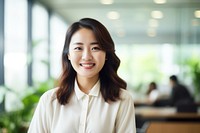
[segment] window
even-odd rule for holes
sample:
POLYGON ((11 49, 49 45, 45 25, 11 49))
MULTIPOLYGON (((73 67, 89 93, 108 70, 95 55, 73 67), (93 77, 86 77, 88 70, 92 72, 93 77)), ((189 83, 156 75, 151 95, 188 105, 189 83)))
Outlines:
POLYGON ((51 72, 52 77, 56 78, 60 75, 61 69, 61 57, 64 44, 66 31, 67 31, 67 26, 65 22, 60 19, 57 15, 53 14, 50 21, 51 27, 50 25, 51 29, 50 35, 51 45, 50 50, 51 54, 50 58, 51 72))
POLYGON ((35 4, 33 7, 33 12, 32 25, 33 23, 32 30, 32 39, 33 57, 33 69, 32 73, 33 77, 33 82, 42 82, 47 80, 48 78, 48 64, 49 66, 48 57, 48 13, 46 9, 38 4, 35 4))
POLYGON ((6 0, 5 3, 5 53, 4 57, 5 83, 6 86, 17 91, 21 91, 21 90, 26 88, 27 84, 27 56, 27 1, 25 0, 6 0))

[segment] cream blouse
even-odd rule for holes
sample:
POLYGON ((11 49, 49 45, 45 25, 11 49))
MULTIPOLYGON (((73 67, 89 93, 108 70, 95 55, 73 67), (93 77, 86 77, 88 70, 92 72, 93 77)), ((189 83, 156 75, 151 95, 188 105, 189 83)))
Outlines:
POLYGON ((98 81, 91 90, 89 94, 84 94, 79 88, 76 81, 75 84, 75 90, 68 104, 64 105, 59 104, 58 100, 56 98, 56 92, 57 88, 49 90, 42 95, 36 109, 29 128, 28 133, 136 133, 135 120, 135 116, 134 105, 132 97, 127 90, 121 89, 121 100, 114 102, 109 103, 105 102, 100 92, 100 81, 98 81))

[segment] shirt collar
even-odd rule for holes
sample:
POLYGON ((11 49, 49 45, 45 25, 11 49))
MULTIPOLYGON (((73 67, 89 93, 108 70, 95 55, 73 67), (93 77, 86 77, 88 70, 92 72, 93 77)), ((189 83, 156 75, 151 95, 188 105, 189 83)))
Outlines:
MULTIPOLYGON (((100 80, 98 80, 96 84, 93 86, 88 95, 91 96, 98 96, 100 91, 100 80)), ((75 93, 79 101, 81 99, 86 95, 88 94, 86 94, 80 90, 79 86, 78 85, 77 80, 75 80, 75 87, 74 85, 75 89, 75 93)))

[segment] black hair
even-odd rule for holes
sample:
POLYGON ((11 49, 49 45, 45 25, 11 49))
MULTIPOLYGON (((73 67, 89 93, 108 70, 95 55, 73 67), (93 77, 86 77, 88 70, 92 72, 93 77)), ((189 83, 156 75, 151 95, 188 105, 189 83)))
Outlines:
POLYGON ((102 69, 99 73, 100 85, 100 90, 103 97, 106 102, 109 101, 115 101, 120 98, 120 89, 126 89, 127 85, 125 81, 118 76, 117 71, 120 64, 120 60, 115 53, 115 46, 113 41, 108 31, 105 26, 98 21, 94 19, 90 18, 84 18, 74 23, 68 28, 66 35, 64 46, 62 54, 62 72, 59 81, 59 87, 56 94, 57 94, 57 98, 60 104, 67 104, 74 90, 74 83, 76 76, 76 72, 73 68, 68 58, 70 41, 74 33, 78 31, 78 30, 82 28, 86 28, 92 30, 101 49, 106 52, 106 57, 107 61, 105 61, 105 63, 102 69))

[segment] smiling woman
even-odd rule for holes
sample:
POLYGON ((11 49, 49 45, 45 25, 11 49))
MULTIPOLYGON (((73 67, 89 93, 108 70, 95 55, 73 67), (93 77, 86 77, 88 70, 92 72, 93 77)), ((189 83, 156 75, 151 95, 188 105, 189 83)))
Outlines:
POLYGON ((126 82, 117 75, 117 71, 120 64, 120 60, 115 53, 114 43, 108 31, 101 23, 94 19, 88 18, 84 18, 79 21, 72 24, 69 28, 66 35, 62 56, 62 64, 63 70, 60 79, 59 87, 48 91, 41 97, 29 128, 29 133, 57 132, 62 133, 68 132, 73 133, 78 133, 93 132, 97 133, 108 132, 110 133, 115 132, 123 132, 136 133, 135 122, 134 103, 131 94, 126 89, 126 82))
MULTIPOLYGON (((71 38, 71 42, 70 42, 68 58, 70 60, 73 67, 77 73, 77 80, 80 81, 86 78, 93 78, 95 82, 97 81, 99 76, 99 72, 102 68, 105 62, 106 53, 100 47, 96 39, 92 30, 84 28, 81 28, 78 32, 74 33, 73 37, 71 38)), ((88 92, 87 87, 81 86, 84 88, 79 88, 86 93, 88 92)), ((90 85, 93 86, 93 84, 90 85)))

